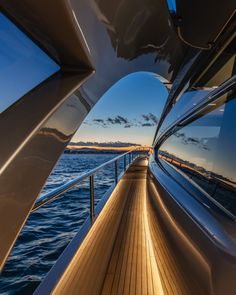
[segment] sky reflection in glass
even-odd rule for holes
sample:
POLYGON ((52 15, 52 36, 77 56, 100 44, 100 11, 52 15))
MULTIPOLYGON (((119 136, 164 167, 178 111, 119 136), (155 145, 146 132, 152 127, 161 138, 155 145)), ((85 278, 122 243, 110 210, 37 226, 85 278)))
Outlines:
POLYGON ((16 27, 7 17, 0 13, 0 86, 0 95, 0 114, 20 98, 36 86, 59 70, 61 68, 25 34, 16 27))
POLYGON ((235 128, 236 122, 235 112, 236 108, 236 100, 234 97, 211 112, 206 114, 188 125, 180 129, 166 140, 160 148, 159 153, 160 158, 164 159, 180 170, 192 180, 200 186, 206 192, 226 209, 236 216, 236 159, 235 155, 236 147, 236 132, 235 128))

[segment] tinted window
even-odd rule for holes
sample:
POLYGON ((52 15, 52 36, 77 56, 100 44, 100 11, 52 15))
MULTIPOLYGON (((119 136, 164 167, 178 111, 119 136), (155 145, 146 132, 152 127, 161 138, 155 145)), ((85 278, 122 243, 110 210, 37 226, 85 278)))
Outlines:
POLYGON ((197 82, 195 83, 194 88, 190 89, 183 94, 175 103, 163 122, 157 134, 157 138, 173 123, 189 110, 191 109, 206 97, 208 93, 231 77, 236 74, 236 39, 233 40, 218 57, 209 68, 204 71, 197 82))
POLYGON ((196 90, 192 91, 189 91, 185 92, 175 104, 170 111, 166 117, 163 123, 160 128, 158 135, 158 136, 162 133, 173 123, 188 111, 198 104, 201 101, 205 98, 210 91, 211 90, 196 90))
POLYGON ((59 70, 59 66, 28 37, 21 31, 6 17, 0 12, 0 88, 0 113, 2 112, 21 97, 37 85, 59 70))
POLYGON ((236 71, 236 38, 234 38, 231 42, 223 51, 214 62, 206 71, 202 73, 202 75, 198 81, 196 82, 195 87, 216 87, 218 86, 228 79, 235 75, 236 71))
POLYGON ((183 172, 189 178, 193 181, 225 208, 236 216, 236 159, 235 155, 236 151, 236 99, 232 98, 222 105, 209 113, 202 116, 188 125, 180 129, 166 140, 160 148, 159 153, 159 157, 170 163, 183 172))

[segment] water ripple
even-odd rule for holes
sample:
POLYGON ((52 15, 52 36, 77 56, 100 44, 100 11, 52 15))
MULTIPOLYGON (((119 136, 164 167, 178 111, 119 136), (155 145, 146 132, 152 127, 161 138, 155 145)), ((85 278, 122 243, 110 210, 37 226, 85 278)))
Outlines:
MULTIPOLYGON (((0 294, 32 294, 35 289, 48 272, 64 249, 79 230, 89 213, 89 187, 88 180, 84 182, 62 196, 31 214, 22 231, 0 277, 0 294)), ((90 154, 82 155, 72 155, 64 154, 58 162, 54 170, 50 176, 43 190, 43 193, 47 192, 64 183, 98 166, 116 156, 117 155, 104 154, 98 155, 90 154)), ((114 179, 114 172, 112 166, 104 169, 95 176, 95 203, 97 203, 112 183, 114 179)), ((123 163, 119 163, 119 172, 121 172, 123 163)))

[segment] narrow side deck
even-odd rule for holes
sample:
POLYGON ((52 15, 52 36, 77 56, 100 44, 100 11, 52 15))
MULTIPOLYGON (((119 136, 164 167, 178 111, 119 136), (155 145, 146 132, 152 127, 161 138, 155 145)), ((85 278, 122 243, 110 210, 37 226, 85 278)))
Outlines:
POLYGON ((152 218, 153 214, 148 195, 147 183, 151 181, 148 180, 147 165, 147 158, 142 158, 136 160, 128 170, 120 181, 75 255, 61 278, 54 289, 53 294, 80 294, 93 295, 100 294, 104 295, 109 294, 153 294, 157 295, 162 294, 188 294, 186 290, 178 288, 178 281, 181 281, 181 275, 177 273, 174 261, 171 256, 167 251, 164 238, 160 241, 155 240, 159 230, 154 226, 150 225, 150 221, 157 222, 152 218))
POLYGON ((102 292, 103 295, 110 294, 163 294, 156 262, 154 255, 152 240, 151 241, 147 216, 146 212, 147 208, 146 199, 147 161, 146 160, 139 160, 136 164, 132 166, 123 178, 122 181, 124 185, 123 189, 120 193, 127 201, 120 224, 114 245, 108 269, 107 269, 102 292), (129 186, 129 190, 124 189, 129 186))

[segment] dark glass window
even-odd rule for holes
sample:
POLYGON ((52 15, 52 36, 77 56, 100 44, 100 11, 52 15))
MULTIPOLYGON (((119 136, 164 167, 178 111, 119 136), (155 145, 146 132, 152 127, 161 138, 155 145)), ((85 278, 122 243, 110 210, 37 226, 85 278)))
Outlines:
MULTIPOLYGON (((227 210, 236 215, 236 100, 235 96, 228 99, 226 103, 219 105, 209 113, 202 115, 197 119, 179 130, 168 138, 162 145, 159 150, 159 157, 173 165, 219 203, 227 210)), ((212 103, 212 108, 214 108, 214 103, 212 103)))
POLYGON ((231 77, 236 74, 236 37, 223 51, 213 63, 212 65, 207 68, 202 73, 198 80, 195 84, 193 88, 189 89, 178 98, 170 111, 167 115, 160 128, 157 135, 157 138, 166 131, 166 129, 188 111, 194 107, 194 106, 199 104, 199 102, 203 101, 210 91, 217 87, 231 77))
POLYGON ((36 86, 59 70, 61 68, 43 51, 25 34, 20 30, 5 16, 0 11, 0 86, 0 113, 2 112, 24 95, 36 86))
POLYGON ((203 72, 199 80, 195 83, 195 87, 201 87, 199 88, 206 87, 216 87, 218 86, 228 79, 235 75, 236 71, 236 38, 234 38, 226 48, 219 55, 212 65, 203 72))
POLYGON ((163 133, 169 126, 177 120, 188 111, 198 104, 201 101, 207 96, 210 91, 211 90, 191 90, 193 91, 189 91, 185 92, 175 104, 167 115, 159 131, 159 135, 163 133))

